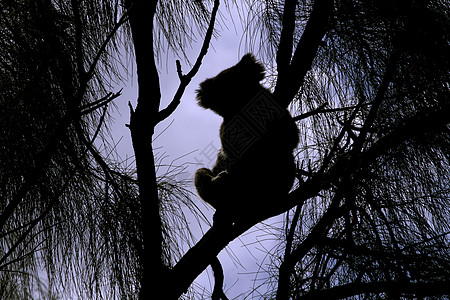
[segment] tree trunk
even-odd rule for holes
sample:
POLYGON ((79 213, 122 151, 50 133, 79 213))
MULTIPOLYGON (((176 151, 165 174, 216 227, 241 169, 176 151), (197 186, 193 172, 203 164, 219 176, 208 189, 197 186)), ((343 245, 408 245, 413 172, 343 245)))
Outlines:
POLYGON ((161 97, 158 75, 155 63, 153 47, 153 19, 156 9, 157 1, 127 0, 126 5, 128 12, 136 59, 138 82, 138 97, 136 110, 131 109, 130 130, 135 154, 137 175, 140 199, 140 220, 143 243, 140 257, 142 268, 139 299, 149 299, 151 292, 165 290, 161 287, 165 283, 164 274, 164 264, 162 258, 162 238, 161 221, 152 143, 152 139, 161 97))

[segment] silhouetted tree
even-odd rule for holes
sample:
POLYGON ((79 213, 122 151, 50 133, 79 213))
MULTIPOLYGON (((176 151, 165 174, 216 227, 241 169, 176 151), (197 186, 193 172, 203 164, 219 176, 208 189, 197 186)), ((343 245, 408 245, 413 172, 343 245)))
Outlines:
MULTIPOLYGON (((2 127, 0 158, 0 299, 29 299, 41 295, 47 298, 63 296, 90 299, 102 296, 132 298, 139 286, 143 253, 139 200, 135 172, 115 156, 115 145, 110 145, 108 121, 110 110, 107 106, 120 95, 120 91, 110 91, 115 81, 121 81, 122 66, 116 55, 127 47, 121 39, 121 26, 129 19, 118 1, 61 1, 38 0, 34 1, 4 1, 0 4, 1 60, 0 123, 2 127)), ((161 198, 173 200, 163 204, 166 212, 184 205, 190 206, 187 191, 170 177, 166 176, 158 180, 161 198)), ((187 226, 181 217, 166 218, 163 230, 174 229, 187 226)))
POLYGON ((224 274, 216 257, 225 246, 254 225, 270 217, 284 214, 284 223, 271 230, 282 240, 267 271, 265 297, 280 299, 315 298, 387 298, 443 296, 450 293, 449 221, 450 171, 449 35, 450 14, 445 0, 402 0, 360 1, 354 0, 250 1, 233 3, 248 17, 242 20, 249 43, 271 71, 266 82, 280 105, 291 109, 299 127, 300 142, 296 155, 298 166, 297 182, 286 200, 274 199, 272 210, 226 227, 213 225, 197 243, 184 254, 178 244, 188 225, 182 217, 182 204, 195 211, 188 192, 171 177, 157 178, 158 163, 152 143, 154 128, 177 109, 185 89, 200 67, 214 32, 219 1, 142 1, 138 0, 56 1, 47 0, 19 1, 6 0, 0 4, 1 61, 0 122, 2 130, 0 152, 0 297, 25 299, 38 292, 47 297, 117 298, 146 299, 162 294, 165 299, 181 298, 199 274, 212 264, 217 283, 213 297, 227 297, 220 290, 224 274), (136 108, 130 104, 130 128, 136 164, 131 170, 109 155, 115 148, 108 145, 108 105, 121 94, 110 89, 114 80, 120 81, 120 61, 116 59, 120 51, 133 51, 137 69, 138 95, 136 108), (182 70, 180 61, 176 67, 181 84, 168 107, 160 109, 161 91, 156 60, 165 44, 180 58, 187 58, 183 49, 192 38, 192 23, 203 38, 201 49, 190 71, 182 70), (46 288, 42 288, 43 276, 47 276, 46 288))

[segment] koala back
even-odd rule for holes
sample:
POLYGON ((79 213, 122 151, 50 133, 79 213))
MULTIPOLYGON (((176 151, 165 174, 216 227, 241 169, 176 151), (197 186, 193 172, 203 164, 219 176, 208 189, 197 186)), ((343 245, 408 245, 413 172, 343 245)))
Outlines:
POLYGON ((231 215, 236 214, 243 216, 253 213, 255 209, 270 209, 278 198, 286 196, 294 183, 296 168, 293 152, 299 141, 297 126, 288 111, 277 103, 270 92, 259 83, 264 77, 264 68, 251 54, 247 54, 234 66, 223 71, 216 76, 208 79, 201 83, 197 93, 198 104, 206 109, 210 109, 223 117, 220 133, 222 148, 218 156, 216 164, 210 172, 204 174, 215 186, 211 189, 217 189, 214 194, 214 201, 205 199, 219 211, 227 212, 231 215), (218 177, 225 179, 221 184, 216 184, 218 177), (225 171, 227 176, 219 176, 225 171))

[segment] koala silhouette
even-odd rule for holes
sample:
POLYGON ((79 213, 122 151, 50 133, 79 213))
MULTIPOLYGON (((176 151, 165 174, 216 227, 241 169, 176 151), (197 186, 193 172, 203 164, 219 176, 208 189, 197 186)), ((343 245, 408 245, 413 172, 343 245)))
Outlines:
POLYGON ((234 222, 270 209, 281 199, 287 195, 294 182, 296 170, 293 152, 299 141, 297 126, 288 111, 276 102, 269 91, 260 84, 265 75, 264 67, 258 62, 252 54, 245 54, 237 64, 221 72, 215 77, 208 79, 201 83, 197 93, 198 104, 202 107, 213 111, 224 118, 220 130, 221 146, 215 166, 211 169, 203 168, 197 170, 195 176, 195 185, 200 197, 216 209, 214 220, 223 219, 234 222))

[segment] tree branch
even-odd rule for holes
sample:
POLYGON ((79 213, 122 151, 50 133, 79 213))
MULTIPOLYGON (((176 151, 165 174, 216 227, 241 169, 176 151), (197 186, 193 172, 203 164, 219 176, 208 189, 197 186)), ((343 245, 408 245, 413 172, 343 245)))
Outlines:
MULTIPOLYGON (((313 9, 304 31, 296 47, 291 63, 286 71, 283 71, 284 75, 278 77, 274 93, 274 96, 281 105, 288 106, 303 83, 304 77, 311 67, 323 37, 327 30, 329 22, 333 9, 333 0, 314 0, 313 9)), ((287 52, 287 46, 281 45, 281 40, 279 51, 287 52)))
POLYGON ((298 121, 309 117, 313 115, 315 115, 321 113, 331 111, 329 110, 326 111, 324 108, 329 104, 327 103, 321 104, 318 108, 314 109, 311 111, 304 113, 293 118, 294 121, 298 121))
POLYGON ((137 73, 138 88, 138 99, 135 113, 146 115, 141 117, 137 118, 139 122, 144 122, 138 126, 154 126, 154 119, 159 109, 161 94, 159 82, 159 77, 155 61, 155 54, 153 46, 153 21, 157 6, 158 0, 152 0, 145 1, 139 0, 125 0, 125 6, 128 14, 128 18, 131 30, 132 39, 133 39, 137 73))
POLYGON ((295 210, 294 216, 292 221, 291 224, 289 231, 285 230, 287 231, 286 236, 286 240, 285 257, 289 255, 290 255, 292 248, 294 238, 295 230, 296 227, 299 220, 300 214, 302 207, 302 205, 298 205, 295 210))
POLYGON ((213 271, 215 280, 214 288, 212 296, 212 300, 228 300, 223 290, 223 284, 224 278, 223 269, 219 260, 216 256, 211 263, 211 267, 213 271))
POLYGON ((312 110, 312 111, 307 112, 294 117, 293 118, 294 121, 299 121, 314 115, 322 113, 328 113, 345 111, 352 110, 356 108, 361 108, 359 107, 370 105, 370 103, 360 103, 356 105, 346 107, 342 107, 325 109, 325 108, 328 104, 329 103, 324 103, 317 108, 312 110))
POLYGON ((171 289, 172 295, 167 299, 178 299, 182 293, 186 292, 189 287, 196 277, 210 265, 224 247, 229 243, 252 226, 239 228, 216 226, 218 225, 213 225, 205 234, 196 245, 193 246, 180 260, 171 271, 171 275, 172 281, 178 283, 171 289))
POLYGON ((128 15, 129 11, 126 11, 121 17, 119 21, 115 24, 114 28, 111 31, 107 36, 97 53, 93 60, 89 69, 84 79, 86 83, 90 80, 93 75, 94 72, 97 64, 101 56, 104 52, 108 44, 119 28, 127 21, 128 21, 128 15))
POLYGON ((282 28, 278 50, 276 59, 277 63, 278 79, 280 81, 285 81, 284 77, 287 76, 287 72, 289 67, 292 55, 293 47, 293 42, 295 27, 295 23, 297 0, 286 0, 283 11, 282 28))
POLYGON ((195 63, 191 70, 185 75, 182 74, 180 62, 177 59, 176 64, 178 77, 180 78, 180 84, 175 94, 173 99, 169 105, 164 109, 159 112, 157 118, 156 123, 158 123, 165 119, 173 113, 180 103, 183 94, 187 86, 198 71, 202 63, 203 58, 207 53, 212 36, 217 13, 219 6, 220 2, 219 0, 215 0, 213 9, 211 14, 211 18, 209 24, 202 47, 195 63))
POLYGON ((137 106, 135 110, 130 109, 130 122, 129 127, 134 151, 139 192, 140 216, 139 214, 140 229, 142 233, 142 248, 146 250, 139 254, 139 258, 142 269, 139 280, 140 286, 139 299, 149 299, 155 290, 166 290, 169 284, 166 275, 166 269, 163 259, 163 246, 162 223, 160 212, 160 203, 158 195, 157 180, 152 142, 152 138, 161 98, 159 75, 156 66, 153 39, 154 30, 153 21, 157 9, 158 1, 154 0, 125 0, 125 6, 128 12, 130 25, 134 46, 137 72, 138 90, 137 106))
POLYGON ((78 5, 79 5, 78 1, 74 0, 71 0, 71 4, 74 16, 75 34, 75 48, 76 56, 77 70, 81 79, 81 80, 85 85, 84 81, 88 81, 85 76, 86 75, 83 62, 83 54, 82 31, 82 22, 80 13, 78 5))
POLYGON ((172 298, 176 298, 186 291, 198 275, 209 266, 215 257, 233 240, 258 223, 266 219, 283 213, 290 209, 296 205, 301 205, 308 199, 318 194, 323 189, 329 186, 328 182, 335 175, 330 175, 328 179, 321 175, 315 175, 305 182, 297 189, 289 194, 286 199, 276 201, 281 204, 269 208, 258 215, 252 216, 247 219, 245 223, 238 223, 227 226, 222 226, 215 224, 208 231, 180 260, 171 271, 171 277, 173 281, 178 283, 176 287, 172 287, 172 298))
POLYGON ((120 89, 118 92, 114 93, 110 92, 105 96, 93 102, 83 106, 80 109, 80 115, 85 115, 97 109, 106 105, 115 99, 120 96, 123 89, 120 89))

